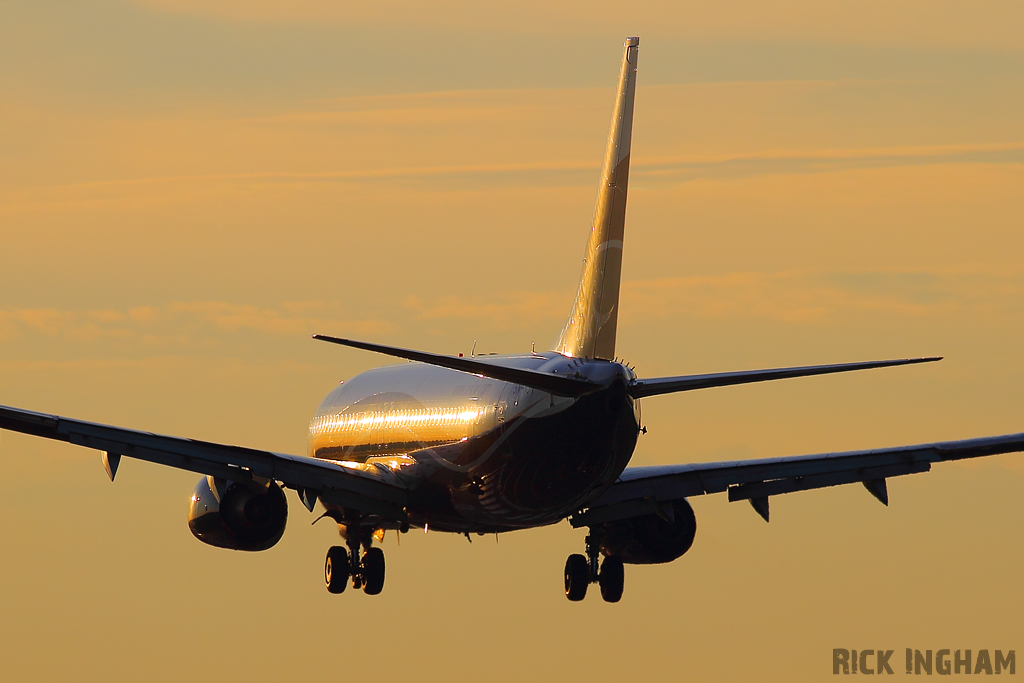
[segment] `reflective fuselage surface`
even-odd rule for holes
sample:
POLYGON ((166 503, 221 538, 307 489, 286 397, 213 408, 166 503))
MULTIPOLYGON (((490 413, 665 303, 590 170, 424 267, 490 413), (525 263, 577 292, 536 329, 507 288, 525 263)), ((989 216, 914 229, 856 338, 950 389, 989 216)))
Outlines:
POLYGON ((355 469, 367 469, 413 489, 408 513, 411 524, 449 531, 498 531, 557 522, 585 505, 611 484, 628 463, 635 446, 639 429, 639 406, 626 394, 626 386, 635 376, 625 365, 610 361, 575 359, 552 353, 480 357, 476 360, 595 380, 606 386, 600 391, 572 400, 522 386, 419 363, 404 363, 376 368, 341 383, 322 401, 309 425, 309 456, 336 462, 355 469))

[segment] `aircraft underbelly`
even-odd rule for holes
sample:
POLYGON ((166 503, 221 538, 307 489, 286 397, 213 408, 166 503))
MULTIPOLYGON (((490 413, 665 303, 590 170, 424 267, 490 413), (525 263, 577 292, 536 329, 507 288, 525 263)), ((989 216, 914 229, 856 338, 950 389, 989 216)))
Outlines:
MULTIPOLYGON (((452 507, 468 520, 486 525, 524 527, 556 522, 582 507, 612 483, 629 461, 636 443, 637 429, 631 407, 624 405, 613 410, 595 409, 589 401, 606 401, 605 395, 590 399, 583 399, 567 410, 542 418, 524 418, 521 425, 509 425, 511 431, 488 459, 468 471, 464 483, 451 487, 452 507)), ((487 447, 487 441, 502 437, 499 428, 494 435, 483 435, 477 439, 482 447, 487 447)), ((474 448, 467 448, 464 458, 472 458, 479 452, 474 448)))

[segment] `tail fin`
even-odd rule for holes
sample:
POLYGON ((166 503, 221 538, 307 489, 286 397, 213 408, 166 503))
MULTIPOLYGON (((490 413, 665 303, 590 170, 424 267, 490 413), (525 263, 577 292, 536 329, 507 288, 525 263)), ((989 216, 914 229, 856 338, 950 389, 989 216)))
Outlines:
POLYGON ((583 272, 571 314, 553 349, 566 356, 610 359, 614 357, 629 165, 631 135, 639 37, 629 37, 626 41, 618 89, 598 194, 592 230, 587 246, 583 272))

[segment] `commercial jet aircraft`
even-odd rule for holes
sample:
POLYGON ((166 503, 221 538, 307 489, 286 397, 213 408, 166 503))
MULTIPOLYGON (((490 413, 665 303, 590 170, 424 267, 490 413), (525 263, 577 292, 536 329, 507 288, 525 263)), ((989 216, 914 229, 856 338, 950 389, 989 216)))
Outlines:
POLYGON ((200 541, 223 548, 258 552, 276 544, 285 532, 288 510, 284 489, 291 488, 311 513, 318 500, 346 543, 327 550, 325 584, 330 593, 342 593, 349 584, 369 594, 381 593, 385 577, 384 553, 376 546, 387 529, 404 533, 413 527, 465 535, 497 533, 569 521, 574 528, 587 527, 585 554, 570 554, 564 568, 565 593, 569 600, 582 601, 590 584, 598 584, 604 601, 617 602, 623 595, 624 564, 665 563, 679 558, 692 546, 697 524, 687 497, 726 492, 730 501, 746 500, 768 522, 770 496, 857 482, 887 505, 887 478, 928 471, 932 463, 1024 450, 1024 433, 893 448, 792 457, 652 467, 627 467, 640 434, 646 431, 640 420, 640 399, 682 391, 936 361, 940 358, 918 358, 643 379, 614 356, 639 38, 627 38, 582 278, 566 324, 549 352, 465 357, 435 354, 322 335, 315 339, 400 358, 407 362, 376 368, 341 383, 323 399, 309 424, 307 455, 299 456, 136 431, 10 407, 0 407, 0 427, 96 449, 112 481, 123 456, 162 464, 203 474, 192 495, 187 524, 200 541))

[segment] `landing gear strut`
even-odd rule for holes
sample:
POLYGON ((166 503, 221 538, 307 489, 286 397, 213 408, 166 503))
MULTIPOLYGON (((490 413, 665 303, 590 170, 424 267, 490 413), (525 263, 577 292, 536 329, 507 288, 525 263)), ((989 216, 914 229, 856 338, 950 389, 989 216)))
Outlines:
POLYGON ((335 594, 343 593, 350 578, 354 589, 362 589, 366 594, 377 595, 382 591, 385 579, 385 564, 384 553, 380 548, 372 547, 373 531, 356 525, 339 525, 348 547, 333 546, 328 551, 325 563, 325 581, 328 591, 335 594), (363 549, 361 557, 359 552, 361 545, 363 549))
POLYGON ((607 557, 600 563, 600 539, 596 529, 592 528, 586 539, 586 556, 579 554, 573 554, 568 557, 565 567, 565 594, 570 601, 580 601, 585 598, 588 586, 592 583, 599 583, 602 597, 606 602, 618 602, 622 596, 624 581, 624 570, 621 558, 613 556, 607 557))

